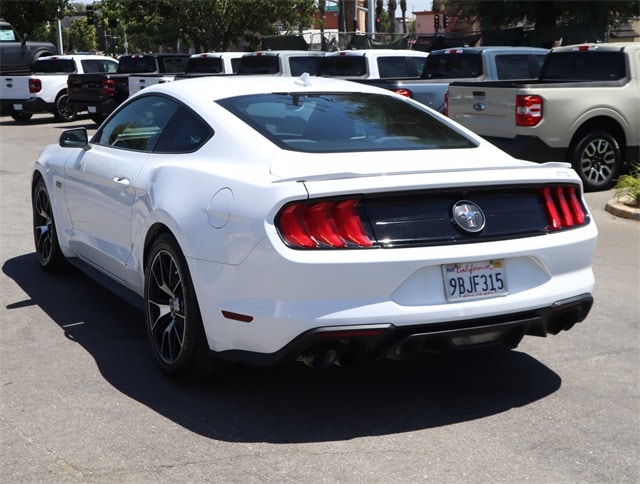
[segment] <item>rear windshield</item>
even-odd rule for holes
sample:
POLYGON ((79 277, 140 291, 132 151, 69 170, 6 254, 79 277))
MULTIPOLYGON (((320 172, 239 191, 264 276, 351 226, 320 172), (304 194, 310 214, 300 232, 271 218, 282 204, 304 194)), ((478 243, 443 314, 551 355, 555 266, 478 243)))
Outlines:
MULTIPOLYGON (((272 55, 266 56, 243 56, 238 65, 237 74, 277 74, 281 73, 280 62, 281 57, 272 55)), ((313 76, 318 74, 322 57, 318 56, 292 56, 284 59, 289 65, 291 75, 296 77, 306 72, 313 76)))
POLYGON ((465 148, 475 147, 476 143, 437 119, 427 112, 403 100, 386 95, 363 93, 274 93, 233 97, 217 101, 221 105, 281 148, 294 151, 323 153, 336 152, 442 149, 465 148))
POLYGON ((187 72, 198 73, 222 73, 224 69, 223 62, 221 58, 189 58, 187 64, 187 72))
POLYGON ((472 54, 470 53, 432 54, 426 60, 422 76, 422 78, 434 79, 441 78, 469 78, 478 77, 483 74, 483 69, 481 55, 476 53, 472 54))
POLYGON ((627 76, 626 69, 625 57, 623 52, 567 52, 565 53, 554 53, 547 56, 541 75, 542 78, 547 79, 586 81, 611 81, 624 79, 627 76))
POLYGON ((158 63, 162 63, 165 73, 184 73, 187 58, 179 57, 156 58, 152 56, 142 56, 138 57, 121 57, 118 69, 118 73, 156 73, 158 69, 158 63))
POLYGON ((344 77, 359 77, 367 74, 366 61, 363 56, 328 56, 321 59, 321 71, 322 75, 344 77))
POLYGON ((279 60, 278 56, 243 56, 240 61, 238 68, 237 74, 276 74, 280 73, 279 60))
POLYGON ((75 64, 73 60, 69 59, 43 59, 35 62, 32 67, 32 72, 37 73, 75 73, 75 64))

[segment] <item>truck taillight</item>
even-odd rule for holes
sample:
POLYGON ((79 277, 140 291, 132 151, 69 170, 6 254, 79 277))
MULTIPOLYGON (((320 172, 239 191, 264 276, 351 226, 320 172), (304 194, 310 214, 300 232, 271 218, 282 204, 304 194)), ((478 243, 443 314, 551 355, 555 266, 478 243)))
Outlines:
POLYGON ((105 96, 111 96, 115 94, 116 92, 116 81, 113 79, 107 79, 102 81, 102 94, 105 96))
POLYGON ((365 248, 373 246, 373 242, 367 233, 366 224, 362 219, 357 208, 360 200, 354 199, 345 200, 330 200, 310 202, 299 202, 290 204, 283 208, 276 218, 276 226, 281 237, 290 247, 298 249, 316 249, 327 248, 331 249, 354 248, 365 248))
POLYGON ((35 94, 40 92, 42 88, 42 84, 40 79, 35 78, 31 78, 30 80, 29 78, 29 91, 31 94, 35 94))
POLYGON ((516 100, 515 114, 516 122, 516 126, 535 126, 541 121, 543 113, 543 101, 542 97, 535 95, 517 95, 516 100))
POLYGON ((545 187, 541 189, 540 193, 548 220, 548 229, 553 231, 565 229, 586 224, 587 221, 586 212, 579 198, 575 186, 558 186, 556 187, 545 187))
POLYGON ((393 93, 394 92, 403 96, 411 98, 413 97, 413 94, 411 90, 402 88, 397 88, 399 89, 393 89, 393 93))

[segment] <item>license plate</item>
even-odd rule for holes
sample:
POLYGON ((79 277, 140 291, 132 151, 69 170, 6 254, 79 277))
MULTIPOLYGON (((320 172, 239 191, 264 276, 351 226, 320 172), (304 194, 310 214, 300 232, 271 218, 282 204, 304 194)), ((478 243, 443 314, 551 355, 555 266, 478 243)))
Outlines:
POLYGON ((89 113, 93 114, 97 113, 95 112, 97 111, 95 106, 88 106, 87 110, 88 110, 89 113))
POLYGON ((486 261, 463 263, 447 264, 442 266, 446 294, 448 301, 455 301, 485 298, 499 296, 503 296, 507 294, 507 286, 503 260, 486 261))
POLYGON ((14 104, 13 107, 14 110, 17 111, 22 111, 23 109, 23 105, 21 104, 14 104))

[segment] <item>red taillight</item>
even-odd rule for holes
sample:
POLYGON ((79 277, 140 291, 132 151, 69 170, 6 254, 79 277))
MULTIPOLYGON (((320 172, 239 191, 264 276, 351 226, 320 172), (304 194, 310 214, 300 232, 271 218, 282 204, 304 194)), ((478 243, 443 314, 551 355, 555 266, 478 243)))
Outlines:
POLYGON ((359 201, 354 199, 350 200, 309 202, 290 204, 282 210, 276 222, 281 237, 291 246, 295 248, 335 248, 370 247, 374 244, 367 234, 357 208, 359 201))
POLYGON ((30 78, 29 81, 29 91, 31 94, 35 94, 40 92, 42 88, 41 80, 36 78, 30 78))
POLYGON ((535 95, 518 95, 516 98, 516 105, 515 109, 516 125, 519 126, 535 126, 541 121, 543 113, 543 101, 542 97, 535 95))
POLYGON ((572 186, 559 186, 555 187, 546 187, 541 190, 541 195, 548 220, 548 230, 559 230, 581 225, 585 225, 586 217, 585 211, 576 193, 576 188, 572 186))
POLYGON ((113 96, 116 92, 116 81, 113 79, 107 79, 102 81, 102 95, 107 96, 113 96))
POLYGON ((398 89, 397 89, 392 90, 396 93, 406 97, 412 98, 413 96, 412 90, 400 88, 398 89))

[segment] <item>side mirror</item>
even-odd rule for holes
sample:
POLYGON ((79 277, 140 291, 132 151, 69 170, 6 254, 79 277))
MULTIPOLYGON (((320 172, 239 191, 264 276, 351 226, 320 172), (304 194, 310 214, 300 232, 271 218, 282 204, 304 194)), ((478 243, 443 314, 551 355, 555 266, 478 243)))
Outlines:
POLYGON ((76 128, 63 131, 60 136, 59 141, 59 145, 62 147, 80 147, 86 150, 89 150, 88 136, 86 128, 76 128))

